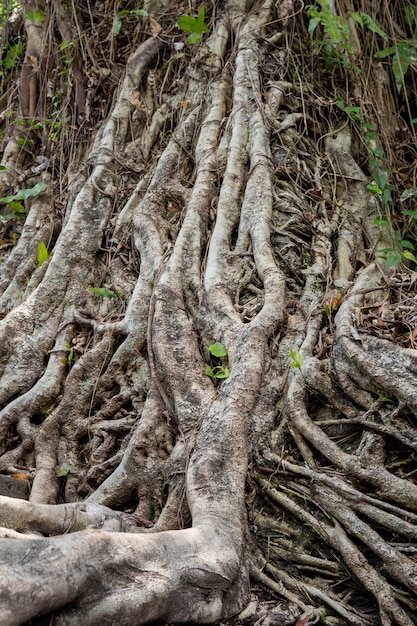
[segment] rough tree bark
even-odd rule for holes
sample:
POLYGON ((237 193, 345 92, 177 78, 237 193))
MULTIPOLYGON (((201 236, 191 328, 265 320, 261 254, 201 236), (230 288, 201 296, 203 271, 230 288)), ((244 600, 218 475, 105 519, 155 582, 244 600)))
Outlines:
MULTIPOLYGON (((388 63, 372 56, 380 34, 371 24, 389 32, 389 39, 411 40, 417 21, 405 4, 390 10, 365 2, 319 4, 349 28, 351 48, 343 49, 344 59, 322 60, 324 47, 310 42, 308 14, 297 0, 204 2, 208 32, 193 46, 175 25, 181 15, 197 15, 200 3, 145 2, 139 15, 136 2, 101 3, 28 0, 4 27, 2 117, 0 328, 0 493, 0 507, 0 611, 2 624, 135 624, 175 622, 211 623, 237 615, 231 623, 283 625, 316 623, 407 626, 415 623, 417 508, 414 452, 417 442, 416 274, 402 264, 388 270, 384 258, 396 251, 390 228, 402 228, 402 239, 413 243, 415 217, 405 218, 394 201, 404 189, 416 187, 412 118, 417 117, 413 64, 398 96, 388 63), (369 184, 383 170, 390 177, 393 218, 383 227, 386 207, 369 184), (25 57, 7 66, 6 53, 19 38, 25 41, 25 57), (350 16, 355 10, 372 17, 368 31, 350 16), (216 358, 208 348, 218 341, 227 353, 216 358)), ((328 52, 342 54, 326 28, 322 33, 328 52)))

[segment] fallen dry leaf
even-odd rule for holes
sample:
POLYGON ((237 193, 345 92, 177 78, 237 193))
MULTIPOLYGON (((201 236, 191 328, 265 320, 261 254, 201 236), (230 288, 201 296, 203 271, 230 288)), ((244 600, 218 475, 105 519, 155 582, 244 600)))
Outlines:
POLYGON ((158 22, 155 17, 154 14, 150 14, 149 17, 150 28, 151 34, 155 37, 160 34, 161 30, 162 32, 162 27, 158 22))

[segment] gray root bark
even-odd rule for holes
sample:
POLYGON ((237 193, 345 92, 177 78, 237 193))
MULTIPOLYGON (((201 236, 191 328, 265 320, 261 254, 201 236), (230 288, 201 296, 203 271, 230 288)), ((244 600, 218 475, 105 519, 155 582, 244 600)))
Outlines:
MULTIPOLYGON (((299 127, 304 117, 296 85, 289 82, 279 38, 265 36, 277 10, 285 25, 293 3, 230 1, 196 53, 178 90, 158 101, 155 84, 162 74, 168 46, 163 37, 150 37, 131 55, 108 116, 85 155, 74 159, 64 216, 57 218, 51 172, 38 175, 51 187, 32 201, 17 243, 3 262, 0 286, 0 377, 0 473, 11 475, 28 470, 30 501, 0 496, 0 604, 2 625, 13 626, 47 613, 55 624, 146 624, 154 621, 212 623, 238 613, 250 602, 249 574, 292 603, 293 617, 318 621, 323 610, 331 610, 334 624, 373 624, 364 611, 314 580, 301 583, 281 565, 295 556, 291 541, 305 527, 331 551, 329 556, 296 554, 296 562, 321 573, 341 574, 344 566, 376 604, 382 625, 411 626, 417 569, 406 550, 381 536, 389 532, 415 542, 417 517, 417 486, 385 467, 385 435, 413 449, 417 435, 405 416, 385 407, 380 398, 386 394, 412 415, 417 409, 415 351, 358 330, 360 309, 378 304, 388 287, 380 252, 387 236, 373 225, 379 206, 366 188, 367 179, 353 157, 349 128, 328 135, 323 155, 299 127), (214 341, 227 346, 228 379, 214 381, 204 373, 214 341), (260 488, 275 514, 246 509, 253 499, 246 485, 260 488), (250 538, 251 531, 267 528, 268 559, 250 538), (332 174, 344 184, 325 188, 324 158, 332 163, 332 174), (338 292, 344 293, 337 310, 326 323, 323 310, 338 292), (337 440, 343 426, 356 427, 351 448, 337 440), (48 260, 37 265, 38 242, 50 243, 48 260), (110 288, 118 297, 100 299, 89 287, 110 288), (271 81, 264 76, 271 47, 274 51, 271 81), (315 190, 320 200, 310 201, 304 189, 315 190), (233 50, 233 69, 225 60, 230 45, 233 50), (358 259, 369 261, 362 271, 355 270, 358 259), (280 568, 270 562, 271 554, 282 560, 280 568), (269 545, 271 529, 281 536, 269 545), (402 587, 395 591, 385 575, 402 587), (158 144, 167 125, 167 140, 158 144)), ((74 75, 78 113, 87 116, 89 95, 82 86, 83 49, 75 49, 74 75)), ((8 166, 0 172, 2 188, 8 189, 22 164, 12 137, 3 154, 8 166)), ((38 27, 28 25, 33 64, 40 45, 38 27)), ((73 37, 73 29, 61 17, 58 25, 62 38, 73 37)), ((145 5, 154 12, 168 3, 149 2, 145 5)), ((262 615, 264 626, 274 623, 272 615, 262 615)), ((36 115, 29 98, 27 115, 36 115)))

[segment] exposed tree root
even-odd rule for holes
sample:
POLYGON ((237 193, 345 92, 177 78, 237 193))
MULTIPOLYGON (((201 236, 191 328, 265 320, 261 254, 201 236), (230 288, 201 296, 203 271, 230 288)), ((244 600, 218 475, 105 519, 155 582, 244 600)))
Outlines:
MULTIPOLYGON (((297 2, 231 0, 208 10, 211 31, 194 51, 173 52, 170 29, 185 9, 148 1, 147 36, 128 25, 139 18, 135 7, 119 11, 137 47, 121 50, 111 22, 89 10, 60 12, 60 3, 38 4, 48 18, 36 24, 26 20, 27 49, 21 77, 20 113, 27 133, 34 133, 27 118, 49 119, 46 89, 52 74, 42 43, 71 42, 71 90, 67 84, 65 110, 92 134, 86 146, 77 135, 78 154, 59 143, 65 163, 58 181, 49 137, 47 166, 37 170, 26 151, 17 152, 20 130, 5 139, 0 187, 7 194, 25 171, 27 188, 44 181, 49 187, 27 203, 25 223, 3 219, 5 242, 14 227, 15 245, 2 256, 0 287, 0 473, 29 482, 30 501, 0 496, 0 608, 2 625, 14 626, 44 615, 54 624, 213 623, 241 613, 229 622, 271 626, 311 624, 409 626, 415 623, 417 580, 414 545, 417 539, 416 432, 415 276, 407 271, 389 274, 381 252, 390 236, 373 222, 380 212, 350 126, 313 118, 316 100, 305 65, 299 79, 295 50, 305 50, 306 32, 302 22, 296 28, 297 2), (285 602, 261 606, 249 593, 249 576, 285 602), (109 46, 109 68, 100 66, 92 49, 92 43, 109 46), (98 114, 94 109, 103 82, 113 97, 98 114), (227 354, 216 359, 208 347, 222 342, 227 354), (38 244, 47 245, 49 258, 39 263, 38 244), (208 375, 216 366, 229 373, 223 379, 208 375), (80 24, 91 24, 91 42, 80 24)), ((333 103, 321 104, 334 116, 333 103)))

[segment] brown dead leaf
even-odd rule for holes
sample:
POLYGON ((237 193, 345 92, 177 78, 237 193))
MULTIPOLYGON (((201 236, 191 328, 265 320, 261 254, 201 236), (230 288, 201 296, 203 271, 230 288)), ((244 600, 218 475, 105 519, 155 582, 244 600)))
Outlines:
POLYGON ((138 89, 135 89, 130 93, 129 98, 129 102, 138 108, 142 108, 142 103, 139 91, 138 89))
POLYGON ((10 477, 13 478, 20 480, 26 480, 27 478, 27 473, 13 473, 15 474, 11 474, 10 477))
POLYGON ((151 34, 155 37, 160 34, 161 30, 162 32, 162 27, 158 22, 155 17, 155 15, 151 13, 149 16, 149 21, 151 34))

